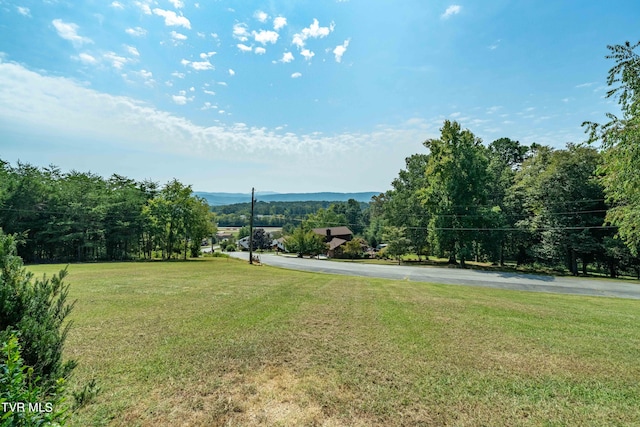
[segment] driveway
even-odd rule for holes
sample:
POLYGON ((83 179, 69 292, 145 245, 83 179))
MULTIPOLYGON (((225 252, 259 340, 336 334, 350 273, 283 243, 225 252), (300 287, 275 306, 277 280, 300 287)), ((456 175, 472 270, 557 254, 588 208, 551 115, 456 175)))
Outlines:
MULTIPOLYGON (((595 296, 601 296, 634 299, 640 299, 640 284, 626 283, 621 281, 568 277, 561 277, 503 272, 492 272, 464 269, 425 267, 365 264, 301 258, 270 254, 259 254, 262 263, 270 266, 305 271, 335 274, 438 283, 445 284, 478 286, 503 289, 595 296)), ((248 252, 236 252, 229 255, 238 258, 248 260, 248 252)))

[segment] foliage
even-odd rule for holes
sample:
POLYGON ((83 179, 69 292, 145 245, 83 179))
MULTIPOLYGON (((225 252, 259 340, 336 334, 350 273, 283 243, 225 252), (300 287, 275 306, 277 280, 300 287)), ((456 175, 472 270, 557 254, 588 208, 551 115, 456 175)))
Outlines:
POLYGON ((0 355, 2 359, 0 363, 0 404, 11 404, 15 405, 19 403, 26 405, 23 409, 13 411, 9 408, 0 418, 0 427, 30 427, 41 426, 46 427, 63 426, 68 416, 68 409, 64 403, 64 389, 65 381, 62 377, 57 379, 52 387, 44 388, 40 384, 40 378, 36 376, 33 368, 25 365, 21 355, 21 350, 18 339, 13 333, 4 338, 0 351, 0 355))
POLYGON ((617 98, 623 115, 619 118, 611 113, 607 114, 609 121, 602 125, 591 122, 584 122, 583 125, 589 134, 589 142, 601 142, 603 150, 603 161, 600 169, 607 199, 612 206, 607 215, 607 221, 619 227, 618 234, 635 256, 640 252, 640 175, 637 170, 640 163, 640 56, 635 51, 640 42, 633 45, 627 42, 622 45, 607 46, 610 51, 606 58, 612 59, 617 63, 609 71, 607 82, 610 88, 606 96, 610 98, 617 98))
POLYGON ((190 250, 193 255, 199 254, 198 244, 201 238, 210 236, 215 221, 205 200, 193 196, 190 188, 175 180, 168 183, 159 191, 157 183, 148 181, 138 182, 116 174, 106 180, 94 174, 74 171, 64 173, 54 166, 40 168, 18 162, 15 168, 0 159, 0 226, 6 233, 23 235, 23 245, 18 246, 18 253, 26 262, 123 260, 152 257, 154 251, 160 250, 166 259, 180 253, 185 257, 190 250))
POLYGON ((596 170, 600 162, 600 155, 595 149, 570 145, 564 150, 554 150, 548 147, 540 147, 523 164, 522 169, 517 175, 513 191, 521 191, 523 198, 522 203, 528 215, 516 223, 538 237, 532 240, 531 250, 537 259, 550 266, 559 260, 574 275, 578 274, 577 259, 583 260, 583 271, 586 272, 586 264, 593 261, 601 250, 600 243, 604 233, 599 227, 604 221, 606 206, 602 203, 603 195, 602 188, 596 178, 596 170))
POLYGON ((324 237, 315 233, 301 226, 294 230, 293 234, 286 237, 284 242, 286 250, 289 252, 293 252, 298 254, 298 256, 309 255, 314 256, 325 253, 327 249, 327 245, 324 241, 324 237))
POLYGON ((63 346, 71 323, 63 324, 73 307, 67 300, 69 286, 64 284, 63 280, 67 273, 66 268, 50 278, 33 279, 33 274, 24 269, 22 261, 16 254, 15 238, 0 232, 0 341, 5 341, 12 333, 17 333, 22 343, 22 355, 27 365, 33 368, 35 375, 39 378, 45 391, 54 387, 59 378, 67 378, 76 365, 75 361, 62 361, 63 346))
POLYGON ((425 255, 429 252, 428 228, 431 217, 422 205, 420 192, 427 186, 428 177, 426 173, 429 156, 422 154, 414 154, 406 159, 406 169, 400 171, 399 177, 393 180, 392 185, 393 189, 385 194, 383 209, 383 215, 387 222, 399 227, 405 227, 407 235, 415 251, 418 256, 425 255))
POLYGON ((316 212, 307 216, 307 217, 303 223, 303 226, 308 229, 340 226, 344 226, 348 225, 348 221, 346 217, 343 213, 339 213, 333 206, 328 209, 320 209, 316 212))
POLYGON ((98 384, 95 378, 93 378, 78 391, 71 392, 74 399, 73 408, 74 411, 80 408, 85 406, 94 400, 99 393, 101 392, 101 388, 98 384))
POLYGON ((429 223, 430 239, 439 252, 448 254, 451 263, 458 257, 462 266, 471 254, 471 243, 476 235, 471 229, 479 225, 480 209, 487 201, 487 159, 480 139, 476 138, 469 130, 462 130, 458 123, 446 120, 441 130, 440 139, 429 139, 424 144, 430 151, 426 167, 427 181, 422 192, 424 206, 431 217, 429 223))
POLYGON ((355 238, 345 243, 343 251, 344 255, 352 259, 361 257, 363 254, 363 245, 365 245, 365 241, 359 238, 355 238))
POLYGON ((406 236, 406 230, 401 227, 388 226, 385 229, 383 237, 387 245, 385 249, 385 253, 390 256, 395 258, 400 265, 401 257, 410 251, 411 247, 411 242, 406 236))
POLYGON ((262 228, 258 228, 253 230, 253 249, 258 250, 269 249, 271 245, 272 240, 269 233, 268 233, 262 228))

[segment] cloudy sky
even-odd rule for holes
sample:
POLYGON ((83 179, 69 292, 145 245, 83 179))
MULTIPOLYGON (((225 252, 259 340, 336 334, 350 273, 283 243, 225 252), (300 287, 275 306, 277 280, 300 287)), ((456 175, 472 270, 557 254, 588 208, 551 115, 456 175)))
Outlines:
POLYGON ((639 40, 640 3, 635 0, 617 1, 468 0, 463 1, 385 0, 240 1, 186 0, 0 0, 0 158, 14 164, 18 160, 40 166, 54 164, 65 170, 89 171, 105 176, 116 173, 140 180, 149 178, 162 184, 174 177, 200 191, 249 192, 252 186, 261 191, 292 192, 331 191, 386 191, 409 155, 425 151, 422 141, 437 136, 444 119, 455 119, 488 143, 504 135, 527 144, 534 142, 560 147, 585 140, 580 124, 585 120, 604 121, 604 113, 618 111, 612 100, 604 99, 606 75, 613 63, 605 58, 607 45, 639 40))

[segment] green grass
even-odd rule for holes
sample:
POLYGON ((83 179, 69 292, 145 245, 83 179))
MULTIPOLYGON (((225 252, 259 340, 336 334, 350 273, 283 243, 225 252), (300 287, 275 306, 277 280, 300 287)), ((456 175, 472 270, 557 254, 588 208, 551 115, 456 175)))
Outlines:
MULTIPOLYGON (((66 344, 66 355, 80 362, 69 387, 79 389, 95 377, 102 391, 93 401, 73 415, 71 425, 157 426, 162 425, 280 425, 379 426, 408 425, 640 425, 640 301, 569 296, 316 274, 253 266, 237 260, 210 258, 185 262, 118 263, 70 265, 68 281, 77 304, 71 316, 74 323, 66 344)), ((57 272, 61 266, 29 266, 37 274, 57 272)))

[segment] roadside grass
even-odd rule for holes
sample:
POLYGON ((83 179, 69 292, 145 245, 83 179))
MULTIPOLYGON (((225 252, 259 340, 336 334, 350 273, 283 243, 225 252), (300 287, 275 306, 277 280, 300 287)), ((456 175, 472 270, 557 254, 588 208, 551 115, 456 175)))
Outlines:
MULTIPOLYGON (((72 426, 150 426, 177 425, 230 426, 511 425, 640 425, 640 301, 559 295, 318 274, 255 266, 233 259, 209 258, 182 262, 80 264, 68 266, 72 298, 77 300, 65 353, 80 362, 69 385, 76 390, 95 378, 103 392, 71 417, 72 426)), ((56 273, 62 265, 29 266, 36 275, 56 273)))
MULTIPOLYGON (((573 277, 568 271, 561 268, 551 268, 540 265, 528 266, 530 265, 517 266, 515 262, 508 262, 503 266, 495 265, 489 262, 466 261, 467 268, 477 270, 500 272, 508 272, 555 276, 566 276, 573 277)), ((410 254, 402 256, 401 259, 403 265, 426 267, 458 268, 458 266, 449 264, 447 258, 423 257, 419 261, 417 255, 410 254)), ((640 280, 633 276, 625 275, 621 275, 616 278, 612 278, 607 274, 599 272, 594 269, 589 269, 587 277, 580 273, 579 277, 589 279, 620 281, 640 284, 640 280)), ((330 260, 336 262, 351 262, 365 264, 392 265, 397 265, 398 263, 396 259, 372 258, 367 259, 365 258, 354 259, 344 258, 331 258, 330 260)))

